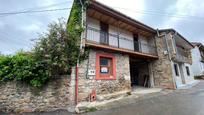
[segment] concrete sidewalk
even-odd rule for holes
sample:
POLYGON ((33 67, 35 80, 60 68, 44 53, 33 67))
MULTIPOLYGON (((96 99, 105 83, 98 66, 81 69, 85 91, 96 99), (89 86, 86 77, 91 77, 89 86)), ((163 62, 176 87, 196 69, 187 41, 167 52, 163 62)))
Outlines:
POLYGON ((92 102, 85 102, 79 103, 75 109, 77 113, 81 113, 86 112, 97 110, 102 110, 114 108, 120 107, 120 106, 129 104, 134 103, 138 101, 150 98, 156 96, 162 95, 166 95, 174 91, 170 90, 163 90, 159 88, 135 88, 131 93, 127 93, 123 94, 116 98, 107 100, 92 102))
POLYGON ((176 89, 187 89, 191 88, 196 85, 200 82, 199 80, 195 80, 186 84, 182 85, 176 89))

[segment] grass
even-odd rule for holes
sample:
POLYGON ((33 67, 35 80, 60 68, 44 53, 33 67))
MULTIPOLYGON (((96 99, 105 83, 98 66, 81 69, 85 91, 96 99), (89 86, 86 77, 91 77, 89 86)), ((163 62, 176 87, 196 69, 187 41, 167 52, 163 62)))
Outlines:
POLYGON ((127 92, 127 95, 131 95, 131 92, 127 92))
POLYGON ((97 111, 97 108, 93 107, 89 108, 87 108, 86 112, 93 112, 97 111))

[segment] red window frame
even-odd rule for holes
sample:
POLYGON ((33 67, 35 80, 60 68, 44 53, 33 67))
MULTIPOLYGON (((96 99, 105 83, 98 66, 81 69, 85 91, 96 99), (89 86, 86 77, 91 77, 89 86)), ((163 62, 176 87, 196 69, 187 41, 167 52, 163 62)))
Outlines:
POLYGON ((101 53, 97 53, 96 56, 96 80, 116 80, 116 61, 115 56, 114 56, 110 54, 101 53), (100 71, 100 58, 108 58, 112 60, 112 72, 108 72, 111 73, 112 73, 112 75, 110 74, 101 74, 100 71))

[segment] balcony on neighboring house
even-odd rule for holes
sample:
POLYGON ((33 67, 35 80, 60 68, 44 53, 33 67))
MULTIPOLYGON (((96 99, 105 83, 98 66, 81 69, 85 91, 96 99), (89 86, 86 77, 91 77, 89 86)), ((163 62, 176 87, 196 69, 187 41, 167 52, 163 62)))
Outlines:
POLYGON ((180 62, 188 62, 188 55, 187 50, 178 46, 177 47, 176 60, 180 62))
POLYGON ((201 56, 201 62, 203 62, 204 64, 204 56, 201 56))
POLYGON ((200 50, 201 58, 201 60, 200 61, 204 63, 204 51, 202 50, 200 50))

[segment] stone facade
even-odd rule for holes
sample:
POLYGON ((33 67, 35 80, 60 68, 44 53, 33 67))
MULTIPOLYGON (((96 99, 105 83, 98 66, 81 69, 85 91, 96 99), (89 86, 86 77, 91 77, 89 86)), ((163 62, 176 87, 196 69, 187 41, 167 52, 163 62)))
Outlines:
MULTIPOLYGON (((164 35, 166 34, 167 44, 168 42, 170 56, 172 60, 177 61, 176 54, 177 56, 176 47, 178 46, 173 47, 172 44, 172 40, 177 38, 173 38, 171 37, 175 34, 172 32, 162 32, 163 36, 164 35)), ((177 60, 180 61, 187 63, 192 64, 192 59, 191 50, 186 50, 188 49, 184 50, 187 55, 187 58, 184 60, 177 60)), ((164 36, 161 38, 164 39, 164 36)), ((178 37, 177 35, 176 37, 178 37)))
POLYGON ((23 112, 42 111, 50 111, 58 109, 66 109, 74 103, 74 100, 70 99, 71 94, 69 92, 69 88, 71 88, 70 83, 70 78, 67 77, 63 77, 55 79, 54 80, 49 82, 46 86, 41 89, 36 89, 25 84, 23 84, 16 82, 10 82, 4 83, 0 85, 0 93, 1 91, 0 98, 0 112, 23 112))
POLYGON ((130 78, 129 59, 129 57, 130 56, 117 53, 111 53, 105 52, 98 50, 91 50, 89 54, 89 58, 81 63, 79 67, 79 88, 78 86, 79 92, 79 99, 78 97, 79 102, 84 101, 89 101, 89 94, 93 91, 91 90, 96 90, 97 95, 101 95, 108 94, 121 91, 130 91, 131 87, 130 78), (88 70, 95 70, 96 68, 96 53, 104 53, 114 55, 116 59, 116 80, 96 80, 95 77, 97 76, 93 75, 93 76, 88 75, 88 70))
POLYGON ((191 52, 190 50, 186 50, 186 52, 188 55, 186 60, 178 60, 176 57, 177 55, 175 42, 173 42, 175 38, 173 38, 171 37, 175 34, 172 32, 162 32, 161 35, 163 36, 159 37, 156 37, 156 45, 159 59, 154 61, 151 63, 152 67, 153 74, 154 78, 154 82, 155 86, 159 86, 160 87, 174 89, 176 88, 174 76, 173 71, 173 63, 179 61, 180 61, 183 63, 187 63, 191 64, 192 62, 191 52))
POLYGON ((154 78, 154 86, 159 87, 166 88, 175 89, 175 86, 173 78, 172 68, 170 58, 169 60, 169 55, 164 53, 166 49, 164 38, 164 36, 162 37, 157 37, 156 40, 156 45, 159 59, 154 61, 150 63, 152 70, 152 71, 154 78))

